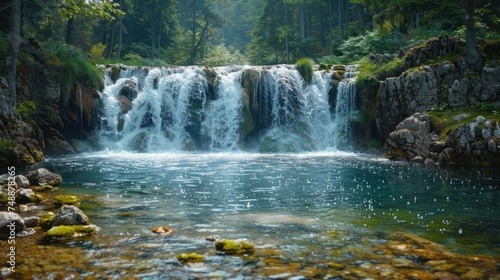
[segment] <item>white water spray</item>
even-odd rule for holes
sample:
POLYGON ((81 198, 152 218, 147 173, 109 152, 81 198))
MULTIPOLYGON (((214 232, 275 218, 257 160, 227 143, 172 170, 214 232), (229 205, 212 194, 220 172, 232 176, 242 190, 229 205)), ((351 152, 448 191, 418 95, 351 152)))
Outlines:
POLYGON ((106 86, 101 95, 103 107, 102 114, 102 124, 99 132, 103 145, 111 150, 145 152, 192 150, 231 151, 246 149, 268 152, 286 152, 319 151, 335 147, 340 143, 338 130, 347 131, 347 125, 339 123, 348 117, 346 112, 353 109, 354 104, 344 94, 344 85, 353 84, 347 81, 339 86, 339 99, 337 103, 338 117, 331 116, 328 100, 331 73, 320 71, 314 72, 312 83, 306 83, 292 66, 281 65, 269 67, 225 67, 210 69, 215 76, 210 82, 205 69, 200 67, 154 68, 139 68, 133 67, 122 69, 119 78, 114 83, 111 78, 111 72, 108 68, 106 78, 106 86), (252 92, 242 87, 245 71, 251 71, 257 75, 252 86, 257 90, 252 92))

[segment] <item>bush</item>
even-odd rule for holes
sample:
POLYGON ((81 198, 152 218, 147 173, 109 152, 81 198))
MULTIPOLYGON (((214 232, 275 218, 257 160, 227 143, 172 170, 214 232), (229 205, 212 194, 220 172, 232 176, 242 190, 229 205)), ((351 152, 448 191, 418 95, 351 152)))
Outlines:
POLYGON ((312 80, 314 62, 312 59, 308 58, 301 58, 296 64, 296 69, 307 83, 310 83, 312 80))
POLYGON ((35 113, 36 109, 36 105, 34 101, 24 101, 17 106, 17 111, 20 116, 25 120, 27 120, 35 113))
POLYGON ((48 53, 49 58, 48 63, 53 68, 50 74, 56 79, 58 79, 62 86, 66 88, 72 88, 75 84, 85 82, 94 87, 99 87, 101 84, 101 78, 102 74, 78 48, 58 41, 49 41, 43 44, 43 46, 48 53))
POLYGON ((103 59, 104 57, 104 53, 106 49, 106 45, 102 44, 103 43, 99 43, 97 44, 92 46, 90 50, 90 58, 95 61, 96 60, 103 59))

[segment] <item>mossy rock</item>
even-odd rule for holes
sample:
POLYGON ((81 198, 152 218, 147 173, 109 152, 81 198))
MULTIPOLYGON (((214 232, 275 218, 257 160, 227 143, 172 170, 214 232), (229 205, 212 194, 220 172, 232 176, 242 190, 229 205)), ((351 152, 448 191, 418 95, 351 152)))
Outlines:
POLYGON ((296 64, 296 69, 307 83, 310 83, 312 80, 314 69, 313 70, 314 65, 314 61, 312 59, 306 58, 301 58, 296 64))
POLYGON ((320 71, 322 70, 329 71, 331 69, 332 65, 324 63, 320 63, 319 65, 319 69, 320 71))
POLYGON ((30 196, 30 202, 33 203, 38 203, 44 200, 44 197, 42 195, 38 194, 35 194, 30 196))
POLYGON ((182 264, 193 262, 203 262, 205 261, 205 257, 204 256, 197 253, 182 253, 178 255, 177 258, 182 264))
POLYGON ((231 240, 226 239, 222 240, 219 240, 215 242, 215 247, 217 251, 222 252, 226 254, 236 254, 253 253, 254 251, 254 245, 250 243, 243 240, 231 240))
POLYGON ((52 220, 55 215, 53 212, 47 212, 47 213, 43 215, 40 219, 40 221, 39 225, 44 229, 48 229, 52 228, 52 220))
POLYGON ((42 186, 32 186, 31 189, 36 192, 44 192, 53 191, 54 189, 54 187, 50 185, 44 185, 42 186))
POLYGON ((51 239, 64 239, 71 238, 76 236, 85 235, 90 235, 95 232, 95 228, 92 226, 75 225, 71 226, 57 226, 52 228, 47 231, 47 237, 51 239))
POLYGON ((52 228, 47 231, 47 237, 54 239, 66 238, 70 238, 74 236, 76 232, 75 228, 72 226, 57 226, 52 228))
POLYGON ((0 204, 7 204, 8 202, 8 198, 7 194, 3 193, 0 193, 0 204))
POLYGON ((65 195, 56 195, 58 196, 54 197, 53 204, 58 206, 67 205, 72 205, 76 206, 80 205, 80 200, 77 196, 65 195))

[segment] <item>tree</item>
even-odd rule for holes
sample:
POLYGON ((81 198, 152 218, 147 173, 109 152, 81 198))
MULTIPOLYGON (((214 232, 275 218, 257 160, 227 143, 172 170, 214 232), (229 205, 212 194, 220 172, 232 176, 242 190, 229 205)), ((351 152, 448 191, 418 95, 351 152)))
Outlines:
POLYGON ((482 58, 479 52, 476 35, 475 34, 475 25, 474 27, 475 22, 474 18, 475 6, 474 0, 467 0, 466 3, 466 46, 465 60, 468 66, 472 68, 472 69, 476 69, 482 65, 482 58))
POLYGON ((218 1, 214 0, 191 0, 189 5, 183 5, 188 9, 184 9, 184 13, 186 13, 186 18, 190 20, 187 24, 190 35, 190 47, 188 63, 191 64, 195 64, 198 58, 198 53, 201 46, 209 40, 211 29, 221 27, 223 20, 222 16, 213 8, 218 1))
POLYGON ((5 63, 5 69, 7 84, 9 88, 9 94, 6 96, 2 96, 2 101, 1 114, 8 116, 12 116, 15 111, 17 98, 16 89, 16 79, 17 61, 19 50, 21 30, 21 0, 12 0, 11 12, 11 16, 8 48, 5 63))

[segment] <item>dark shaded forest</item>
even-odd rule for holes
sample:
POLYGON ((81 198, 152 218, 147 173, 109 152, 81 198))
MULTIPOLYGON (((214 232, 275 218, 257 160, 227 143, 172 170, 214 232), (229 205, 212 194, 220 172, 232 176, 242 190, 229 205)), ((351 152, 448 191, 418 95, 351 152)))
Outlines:
MULTIPOLYGON (((284 63, 294 63, 304 57, 311 57, 318 63, 347 63, 356 61, 370 53, 396 53, 401 47, 438 35, 448 35, 465 37, 466 15, 466 1, 405 0, 401 1, 359 0, 192 0, 185 1, 169 0, 116 0, 112 1, 96 0, 26 0, 21 2, 21 38, 33 38, 47 49, 56 49, 65 44, 73 46, 85 56, 97 63, 121 62, 126 64, 159 66, 176 65, 202 65, 215 66, 233 64, 251 64, 260 65, 284 63)), ((496 1, 479 0, 474 2, 476 37, 486 39, 498 39, 500 27, 500 3, 496 1)), ((0 5, 1 31, 0 36, 1 52, 6 52, 13 0, 1 0, 0 5)))

